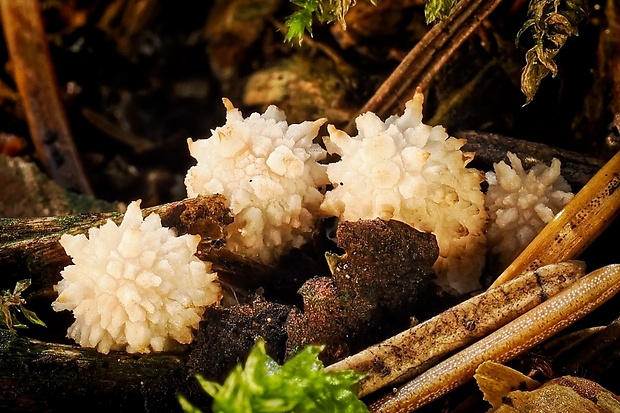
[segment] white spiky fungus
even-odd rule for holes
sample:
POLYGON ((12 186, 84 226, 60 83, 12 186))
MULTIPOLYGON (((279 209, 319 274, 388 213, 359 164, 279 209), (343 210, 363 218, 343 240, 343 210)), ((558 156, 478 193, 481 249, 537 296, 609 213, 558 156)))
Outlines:
POLYGON ((325 119, 288 125, 283 111, 274 106, 269 106, 263 115, 255 113, 244 119, 240 111, 234 107, 230 101, 223 99, 227 112, 226 124, 215 129, 210 138, 188 142, 191 155, 197 160, 197 164, 189 169, 185 181, 189 197, 211 194, 222 194, 227 198, 234 216, 234 222, 227 227, 227 248, 237 253, 271 263, 283 253, 306 242, 313 229, 316 213, 323 198, 319 188, 328 182, 324 166, 316 162, 327 154, 319 145, 312 142, 325 119))
POLYGON ((501 270, 507 267, 514 259, 573 197, 570 186, 561 175, 561 165, 559 160, 554 158, 549 166, 538 164, 526 171, 523 167, 521 160, 514 154, 509 152, 507 156, 511 166, 502 161, 494 165, 494 172, 487 172, 486 177, 489 185, 486 197, 486 204, 489 214, 490 221, 487 233, 489 250, 497 259, 497 270, 501 270))
POLYGON ((210 266, 194 256, 201 236, 195 235, 175 236, 174 231, 161 225, 160 217, 153 213, 143 220, 138 201, 129 204, 120 227, 110 220, 98 228, 90 228, 88 238, 83 234, 73 236, 66 234, 61 237, 60 242, 75 263, 66 267, 61 273, 62 279, 55 287, 59 294, 52 306, 55 311, 71 310, 76 320, 68 329, 68 336, 84 347, 96 348, 100 352, 107 354, 110 350, 125 350, 131 353, 143 353, 166 350, 175 342, 185 344, 190 343, 206 306, 218 303, 221 297, 221 290, 215 274, 210 272, 210 266))
POLYGON ((391 116, 384 122, 371 112, 360 115, 356 120, 358 135, 353 137, 333 127, 329 127, 329 137, 325 138, 328 152, 341 154, 341 160, 327 166, 327 173, 335 188, 327 193, 321 208, 326 212, 347 220, 380 218, 400 220, 419 230, 435 234, 441 254, 435 265, 438 276, 437 283, 447 291, 465 293, 480 287, 479 280, 484 265, 486 212, 480 184, 483 179, 481 172, 465 167, 473 158, 473 154, 460 151, 466 141, 448 136, 442 126, 431 127, 422 123, 423 95, 419 92, 407 103, 403 116, 391 116))

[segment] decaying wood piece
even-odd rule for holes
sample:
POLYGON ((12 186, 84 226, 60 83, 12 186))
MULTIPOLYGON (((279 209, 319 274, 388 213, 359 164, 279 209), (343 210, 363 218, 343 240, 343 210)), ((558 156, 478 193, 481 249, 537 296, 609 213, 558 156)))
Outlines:
POLYGON ((573 261, 543 267, 535 271, 529 272, 511 281, 461 303, 430 319, 398 335, 358 353, 328 367, 327 371, 337 371, 351 369, 367 374, 360 382, 360 397, 384 387, 398 383, 415 376, 431 366, 441 358, 487 334, 492 332, 521 315, 568 286, 586 273, 584 262, 573 261))
MULTIPOLYGON (((109 219, 118 224, 123 220, 123 213, 112 212, 110 213, 94 213, 38 218, 0 218, 0 288, 12 288, 16 281, 26 278, 32 279, 32 286, 28 292, 28 297, 53 294, 51 287, 60 280, 60 272, 65 266, 70 265, 71 261, 58 241, 64 233, 74 235, 87 232, 89 228, 101 226, 109 219)), ((159 214, 163 226, 175 229, 178 235, 195 234, 202 236, 196 254, 201 260, 212 262, 212 270, 217 272, 219 280, 231 288, 253 291, 258 288, 275 290, 288 288, 287 282, 299 282, 291 277, 285 264, 275 269, 256 260, 238 255, 223 248, 225 244, 225 227, 233 221, 233 216, 227 205, 227 201, 223 195, 213 195, 187 199, 144 209, 142 213, 145 217, 152 213, 159 214)), ((307 271, 317 273, 312 265, 307 265, 307 271)))
POLYGON ((488 401, 493 407, 493 409, 497 408, 502 405, 504 397, 508 395, 511 391, 518 390, 524 391, 527 390, 532 390, 540 386, 539 382, 515 370, 498 363, 491 361, 484 361, 476 370, 474 377, 479 388, 484 396, 484 400, 488 401))
POLYGON ((287 321, 286 330, 288 335, 287 352, 291 355, 310 343, 326 345, 320 357, 327 364, 347 356, 404 328, 410 324, 410 318, 434 292, 432 279, 435 275, 433 268, 439 254, 438 246, 434 235, 419 231, 400 221, 373 220, 339 221, 336 233, 339 247, 346 251, 344 255, 326 254, 327 261, 332 273, 332 277, 315 277, 305 282, 298 292, 303 297, 303 311, 294 308, 287 321))
MULTIPOLYGON (((414 47, 358 113, 364 113, 370 110, 382 119, 394 113, 400 113, 405 106, 405 102, 411 98, 418 87, 425 90, 433 77, 448 60, 451 55, 476 29, 480 24, 499 4, 501 0, 461 0, 454 8, 448 17, 434 26, 414 47)), ((344 130, 351 135, 355 130, 355 123, 352 119, 344 130)))
MULTIPOLYGON (((66 233, 74 235, 87 232, 89 228, 102 225, 109 219, 118 224, 122 221, 123 213, 95 213, 54 217, 21 219, 0 218, 0 266, 2 276, 0 286, 10 286, 20 279, 31 278, 33 283, 32 289, 46 289, 57 283, 60 278, 60 270, 72 262, 58 242, 61 236, 66 233)), ((201 235, 200 252, 207 257, 210 251, 222 247, 224 240, 224 227, 233 221, 232 215, 227 207, 225 198, 221 194, 208 197, 198 197, 148 208, 142 211, 145 217, 153 212, 160 216, 163 226, 174 228, 179 235, 188 233, 201 235)))
POLYGON ((5 37, 10 54, 14 76, 25 110, 31 136, 38 157, 53 180, 66 189, 85 194, 93 193, 82 167, 68 124, 65 112, 60 100, 57 83, 49 52, 40 10, 40 3, 36 0, 1 0, 0 8, 5 37))
POLYGON ((110 356, 103 355, 93 350, 58 344, 51 344, 16 336, 6 330, 0 330, 0 411, 38 412, 75 410, 80 411, 149 412, 179 412, 180 408, 176 402, 175 393, 180 392, 187 394, 188 388, 185 366, 187 356, 178 354, 158 353, 147 356, 138 356, 120 352, 110 356))
POLYGON ((119 210, 119 205, 111 203, 88 196, 74 193, 66 190, 50 179, 40 170, 36 164, 20 157, 10 157, 0 153, 0 213, 0 217, 18 218, 52 216, 91 212, 114 211, 119 210))
POLYGON ((617 190, 620 185, 620 151, 602 167, 594 176, 556 216, 543 229, 525 249, 504 271, 495 281, 492 286, 496 286, 513 278, 526 271, 535 269, 545 265, 575 258, 600 235, 620 212, 620 191, 617 190))
POLYGON ((554 367, 565 374, 577 374, 580 372, 587 372, 587 377, 594 380, 598 380, 607 374, 613 366, 617 366, 620 361, 620 346, 617 345, 620 340, 620 318, 616 318, 613 322, 603 328, 597 329, 598 331, 587 338, 574 350, 557 358, 554 367))
POLYGON ((264 341, 268 355, 281 364, 285 361, 286 334, 285 323, 292 306, 266 301, 262 296, 255 296, 251 303, 235 305, 230 307, 211 306, 207 308, 204 313, 189 354, 188 369, 192 375, 197 373, 209 380, 223 382, 228 374, 240 361, 245 359, 255 344, 257 336, 264 341))
POLYGON ((561 163, 561 174, 573 188, 583 186, 606 164, 602 160, 575 152, 549 146, 541 143, 531 142, 502 135, 475 131, 462 131, 454 135, 459 138, 463 138, 468 141, 461 150, 475 153, 474 162, 479 169, 491 170, 493 164, 505 160, 506 153, 510 151, 518 155, 523 162, 524 168, 528 169, 538 163, 550 164, 553 158, 559 159, 561 163), (478 166, 480 163, 483 167, 478 166))
POLYGON ((580 279, 571 286, 498 330, 426 371, 392 393, 371 404, 370 409, 373 413, 409 412, 449 392, 472 378, 477 367, 485 361, 490 360, 500 363, 508 361, 532 347, 540 343, 597 308, 620 290, 620 264, 614 264, 599 269, 580 279))
POLYGON ((568 411, 575 413, 611 412, 620 410, 620 398, 608 390, 596 383, 583 378, 567 376, 556 378, 541 385, 537 382, 517 371, 503 365, 491 361, 487 361, 479 366, 474 377, 486 400, 491 403, 493 412, 511 413, 536 411, 538 413, 552 413, 568 411))

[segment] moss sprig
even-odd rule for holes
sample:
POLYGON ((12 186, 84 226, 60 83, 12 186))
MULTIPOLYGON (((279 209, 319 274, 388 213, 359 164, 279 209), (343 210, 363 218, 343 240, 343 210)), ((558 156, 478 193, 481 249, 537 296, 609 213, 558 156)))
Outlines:
POLYGON ((46 326, 44 322, 32 311, 27 309, 24 305, 27 302, 20 296, 31 284, 31 279, 25 279, 17 282, 12 292, 8 290, 3 290, 0 294, 0 327, 5 327, 12 332, 16 328, 27 328, 27 325, 23 324, 17 318, 17 316, 20 312, 30 323, 43 326, 46 326))
MULTIPOLYGON (((358 399, 354 387, 363 375, 353 371, 325 372, 323 364, 317 357, 322 350, 322 346, 307 346, 281 366, 266 353, 264 341, 259 341, 251 351, 243 368, 240 364, 230 373, 223 384, 207 381, 198 374, 197 379, 204 390, 214 398, 212 410, 216 413, 233 413, 237 412, 272 413, 282 412, 309 413, 331 412, 336 413, 359 413, 368 412, 366 405, 358 399)), ((193 406, 183 396, 179 396, 180 403, 185 413, 198 413, 201 411, 193 406)))
MULTIPOLYGON (((331 23, 336 21, 346 29, 345 16, 351 7, 355 6, 356 0, 292 0, 290 1, 301 8, 288 17, 284 24, 288 28, 284 41, 289 42, 297 41, 301 45, 304 33, 307 32, 312 36, 312 26, 314 18, 321 23, 331 23)), ((379 0, 369 0, 372 4, 376 5, 379 0)))
POLYGON ((456 4, 458 0, 427 0, 424 11, 425 15, 426 23, 430 24, 436 21, 440 21, 444 19, 448 16, 452 9, 456 4))

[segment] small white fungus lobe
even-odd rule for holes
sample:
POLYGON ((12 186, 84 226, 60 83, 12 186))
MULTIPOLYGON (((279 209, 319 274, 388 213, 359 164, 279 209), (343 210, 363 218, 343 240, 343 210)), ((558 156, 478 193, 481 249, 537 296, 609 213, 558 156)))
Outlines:
POLYGON ((489 214, 490 221, 487 233, 489 250, 496 260, 496 270, 500 271, 507 267, 518 255, 553 218, 574 196, 569 185, 561 175, 560 161, 554 158, 549 166, 542 164, 537 164, 527 171, 523 167, 521 160, 514 154, 509 152, 507 156, 510 162, 510 166, 503 161, 494 164, 494 172, 487 172, 486 178, 489 185, 486 197, 486 204, 489 214))
POLYGON ((270 263, 286 252, 305 243, 311 234, 323 195, 318 189, 328 183, 325 166, 318 163, 327 153, 313 141, 325 119, 288 125, 283 111, 274 106, 269 106, 264 114, 254 113, 245 119, 229 100, 223 99, 227 112, 226 124, 215 129, 209 139, 188 140, 190 154, 197 160, 197 164, 189 169, 185 179, 188 196, 222 194, 227 198, 235 218, 233 223, 227 227, 227 248, 236 253, 270 263))
POLYGON ((74 236, 66 234, 61 237, 60 242, 74 262, 61 272, 62 280, 54 287, 59 294, 52 306, 55 311, 71 310, 76 320, 68 329, 68 336, 84 347, 96 348, 99 352, 107 354, 111 350, 125 350, 131 353, 144 353, 167 350, 175 342, 188 345, 193 339, 193 330, 197 328, 206 306, 218 303, 221 297, 221 290, 215 273, 211 273, 209 264, 202 262, 194 255, 200 239, 199 235, 185 235, 177 237, 171 229, 162 227, 160 217, 153 213, 143 220, 138 200, 130 204, 119 227, 109 219, 102 227, 89 229, 88 237, 82 234, 74 236))
POLYGON ((459 293, 469 292, 480 287, 479 279, 485 262, 485 228, 487 215, 484 206, 484 196, 480 187, 483 177, 482 172, 465 166, 473 159, 473 154, 460 151, 466 141, 450 137, 441 126, 432 127, 422 123, 423 94, 418 93, 407 103, 403 115, 390 117, 384 122, 370 111, 355 119, 359 135, 352 137, 330 125, 325 141, 328 152, 340 154, 341 161, 327 165, 327 175, 336 188, 327 193, 321 207, 324 212, 351 221, 376 218, 400 220, 419 230, 435 234, 441 255, 435 265, 438 276, 437 283, 447 291, 459 293))

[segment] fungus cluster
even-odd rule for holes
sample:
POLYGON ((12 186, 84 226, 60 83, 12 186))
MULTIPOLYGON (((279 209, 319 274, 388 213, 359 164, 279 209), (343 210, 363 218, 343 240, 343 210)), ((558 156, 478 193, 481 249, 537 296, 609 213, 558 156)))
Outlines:
MULTIPOLYGON (((325 140, 326 151, 313 141, 325 119, 288 125, 283 111, 272 105, 262 114, 254 113, 246 118, 226 99, 227 119, 225 125, 214 130, 210 139, 188 141, 190 152, 197 161, 185 178, 188 196, 220 194, 225 196, 235 219, 227 228, 227 247, 234 252, 270 264, 289 250, 307 241, 319 216, 335 216, 344 221, 381 219, 402 221, 417 230, 435 235, 439 248, 439 256, 434 266, 438 284, 448 292, 462 294, 480 288, 479 278, 485 263, 487 237, 485 230, 489 216, 488 239, 493 253, 499 254, 502 264, 509 262, 572 197, 569 186, 560 175, 560 162, 554 159, 549 167, 538 165, 526 172, 515 154, 508 154, 512 167, 501 161, 486 175, 489 185, 486 200, 480 186, 484 177, 480 171, 466 167, 475 154, 461 151, 466 140, 450 137, 442 126, 431 127, 422 122, 423 95, 417 92, 400 116, 392 116, 383 121, 370 111, 356 118, 358 135, 352 137, 330 125, 325 140), (329 153, 340 155, 340 160, 327 164, 319 163, 329 153), (323 195, 329 183, 333 187, 323 195)), ((110 221, 99 228, 91 228, 88 235, 63 235, 60 242, 75 263, 62 270, 62 279, 56 287, 59 295, 53 306, 55 311, 72 310, 76 319, 67 334, 81 345, 106 353, 113 349, 134 352, 162 351, 175 342, 190 343, 206 306, 220 302, 221 291, 210 265, 194 256, 200 237, 188 235, 177 237, 172 230, 162 226, 159 216, 152 214, 143 220, 138 201, 130 204, 120 227, 110 221)))
POLYGON ((185 181, 189 197, 205 194, 222 194, 228 199, 236 221, 227 228, 227 248, 239 254, 270 263, 285 252, 306 242, 312 232, 319 206, 324 197, 318 188, 327 184, 326 167, 318 163, 327 153, 313 141, 325 119, 288 125, 283 111, 274 106, 269 106, 264 114, 253 113, 246 119, 228 100, 223 99, 227 110, 226 124, 215 129, 210 139, 188 140, 191 155, 197 160, 197 164, 189 169, 185 181))
POLYGON ((90 347, 107 354, 111 350, 125 350, 131 353, 143 353, 166 350, 176 342, 184 344, 190 343, 206 306, 218 303, 221 297, 220 287, 216 280, 216 274, 210 272, 210 266, 194 256, 200 237, 191 235, 176 236, 172 230, 161 225, 160 217, 153 213, 143 220, 138 201, 130 204, 120 226, 109 220, 100 228, 90 228, 88 238, 83 234, 73 236, 66 234, 61 237, 60 242, 75 263, 66 267, 61 273, 62 279, 55 288, 59 294, 52 306, 55 311, 72 310, 75 320, 68 330, 68 336, 84 347, 90 347))
POLYGON ((520 159, 515 154, 508 152, 509 165, 502 161, 494 165, 494 171, 486 172, 486 178, 489 184, 486 196, 486 205, 489 212, 490 222, 487 232, 489 250, 496 258, 499 271, 508 266, 512 261, 574 196, 568 183, 560 174, 560 161, 554 158, 549 166, 542 164, 537 164, 529 170, 525 170, 520 159))
POLYGON ((341 155, 341 160, 327 166, 328 177, 335 187, 327 193, 321 207, 324 212, 351 221, 376 218, 400 220, 421 231, 434 233, 439 245, 440 256, 435 265, 438 276, 437 283, 446 290, 459 293, 465 293, 480 287, 479 280, 484 265, 486 212, 484 206, 484 196, 479 185, 484 177, 479 171, 465 166, 473 159, 473 154, 460 151, 466 140, 449 137, 443 127, 425 125, 422 121, 423 94, 417 92, 413 99, 407 102, 403 116, 391 116, 384 122, 371 112, 360 115, 356 120, 358 135, 353 137, 329 125, 329 137, 325 138, 327 151, 341 155))

